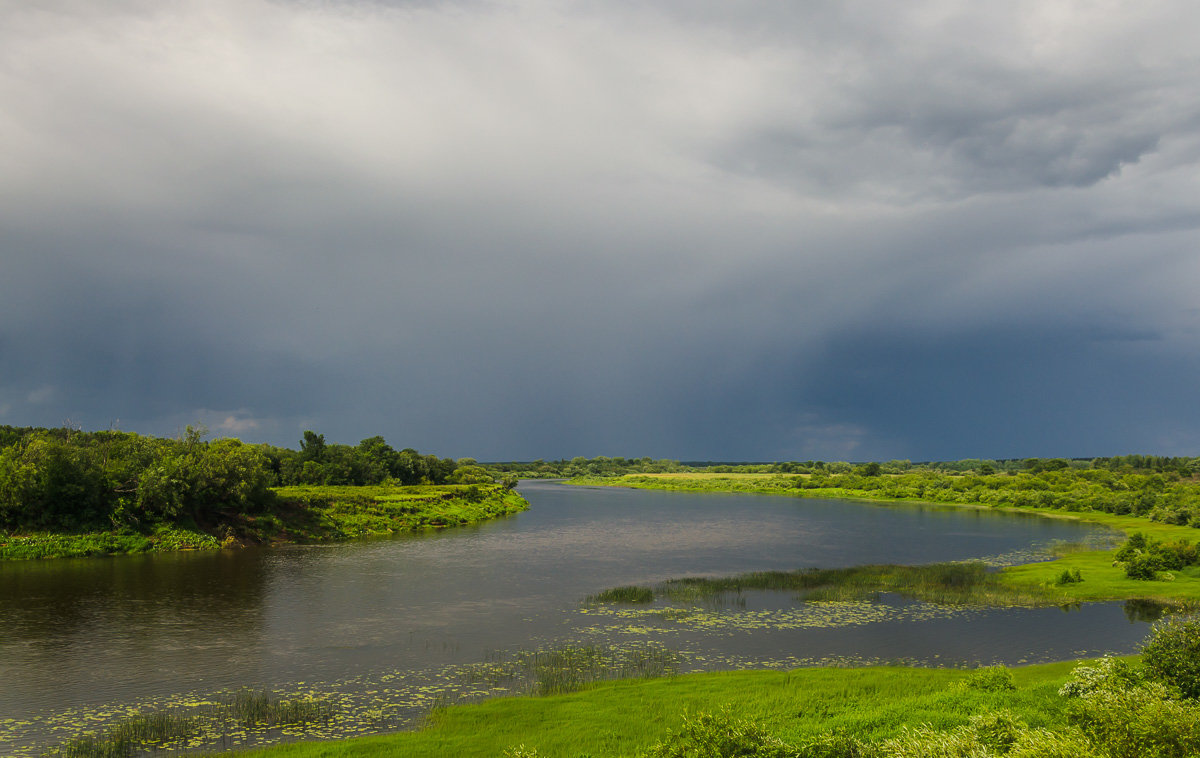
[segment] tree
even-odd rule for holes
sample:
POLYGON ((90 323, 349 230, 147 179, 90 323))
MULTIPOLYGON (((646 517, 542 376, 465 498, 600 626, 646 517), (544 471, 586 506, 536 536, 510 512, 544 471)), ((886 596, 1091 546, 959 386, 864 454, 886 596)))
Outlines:
POLYGON ((311 430, 306 430, 303 434, 303 438, 300 443, 300 457, 302 461, 313 461, 320 462, 324 459, 326 447, 324 435, 318 434, 311 430))

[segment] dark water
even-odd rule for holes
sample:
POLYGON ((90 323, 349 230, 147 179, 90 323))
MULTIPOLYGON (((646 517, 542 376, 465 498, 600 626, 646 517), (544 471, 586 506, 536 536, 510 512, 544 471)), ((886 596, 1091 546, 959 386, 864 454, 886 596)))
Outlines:
POLYGON ((581 600, 604 588, 692 575, 722 575, 753 570, 848 566, 865 563, 918 563, 984 557, 1012 563, 1057 540, 1096 539, 1098 530, 1069 522, 985 511, 754 496, 684 494, 527 482, 520 488, 533 507, 517 517, 437 533, 329 546, 0 564, 0 722, 79 707, 250 686, 311 685, 384 672, 425 671, 492 658, 497 652, 574 642, 650 640, 692 652, 699 666, 792 665, 831 660, 901 660, 950 664, 1037 661, 1133 650, 1149 629, 1127 618, 1121 604, 1093 604, 1068 612, 1055 608, 954 610, 895 600, 807 609, 778 594, 749 594, 734 608, 701 610, 683 621, 637 610, 584 609, 581 600))

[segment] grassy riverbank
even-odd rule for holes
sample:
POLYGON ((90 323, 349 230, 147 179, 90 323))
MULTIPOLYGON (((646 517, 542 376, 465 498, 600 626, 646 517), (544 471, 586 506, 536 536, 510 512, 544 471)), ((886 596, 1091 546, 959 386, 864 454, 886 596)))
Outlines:
MULTIPOLYGON (((1054 560, 1007 567, 999 575, 998 586, 1021 600, 1040 597, 1042 602, 1059 603, 1129 599, 1144 599, 1179 604, 1200 603, 1200 566, 1162 574, 1156 581, 1128 579, 1123 568, 1114 562, 1115 549, 1092 549, 1078 545, 1059 545, 1054 560), (1064 583, 1059 581, 1064 571, 1078 572, 1084 581, 1064 583)), ((593 486, 615 486, 693 492, 727 492, 847 499, 916 504, 933 502, 915 497, 887 497, 878 493, 896 490, 885 483, 871 488, 825 487, 796 487, 798 477, 773 474, 688 474, 647 474, 618 477, 573 479, 570 484, 593 486)), ((1138 531, 1151 538, 1172 542, 1180 540, 1194 542, 1200 534, 1195 527, 1156 521, 1144 516, 1089 510, 1086 491, 1081 490, 1071 509, 1008 504, 1022 499, 1023 490, 993 488, 988 491, 1006 493, 1007 497, 996 496, 993 504, 979 501, 979 490, 966 485, 985 477, 956 477, 957 486, 931 488, 941 496, 935 504, 1007 510, 1053 518, 1071 519, 1104 526, 1126 536, 1138 531)), ((858 481, 888 477, 855 477, 858 481)))
POLYGON ((987 685, 988 674, 962 670, 889 667, 722 672, 598 684, 571 694, 532 698, 506 698, 444 709, 434 714, 423 730, 340 742, 284 745, 245 753, 245 758, 330 758, 402 755, 408 757, 514 755, 519 747, 540 758, 570 758, 638 755, 682 725, 685 715, 726 710, 735 717, 750 720, 784 741, 802 744, 839 729, 871 743, 897 736, 925 724, 944 731, 967 724, 971 716, 1004 708, 1034 727, 1059 728, 1066 723, 1066 703, 1057 693, 1076 663, 1070 662, 1011 669, 1013 689, 987 685))
POLYGON ((257 513, 233 514, 217 522, 203 526, 194 523, 156 524, 142 530, 127 526, 109 531, 40 532, 0 535, 0 560, 93 556, 183 550, 211 550, 252 545, 327 542, 468 524, 515 513, 526 509, 528 504, 517 492, 492 484, 464 485, 364 486, 299 486, 275 488, 269 507, 257 513))

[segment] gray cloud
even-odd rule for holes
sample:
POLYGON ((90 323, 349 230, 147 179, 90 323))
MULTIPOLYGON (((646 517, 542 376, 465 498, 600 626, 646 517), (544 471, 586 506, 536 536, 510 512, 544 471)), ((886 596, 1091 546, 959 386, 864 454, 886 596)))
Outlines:
POLYGON ((46 3, 0 9, 0 365, 0 423, 110 425, 164 434, 199 420, 221 433, 292 444, 306 426, 345 442, 375 434, 443 454, 522 458, 605 454, 732 458, 1085 454, 1128 451, 1195 452, 1194 420, 1178 413, 1200 344, 1197 174, 1200 65, 1192 51, 1197 11, 1183 2, 1115 9, 1046 2, 979 8, 938 3, 656 4, 218 2, 195 7, 129 0, 121 3, 46 3), (976 393, 1005 401, 974 404, 976 393))

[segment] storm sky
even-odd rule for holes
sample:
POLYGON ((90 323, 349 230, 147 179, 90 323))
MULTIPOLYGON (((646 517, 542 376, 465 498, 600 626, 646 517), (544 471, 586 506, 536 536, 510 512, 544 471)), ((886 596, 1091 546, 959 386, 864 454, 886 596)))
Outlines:
POLYGON ((171 434, 201 422, 215 435, 295 446, 304 428, 348 444, 379 433, 396 447, 493 461, 617 454, 701 460, 911 460, 1146 453, 1200 456, 1200 4, 1184 0, 973 2, 647 0, 378 2, 332 1, 0 0, 0 423, 171 434))

